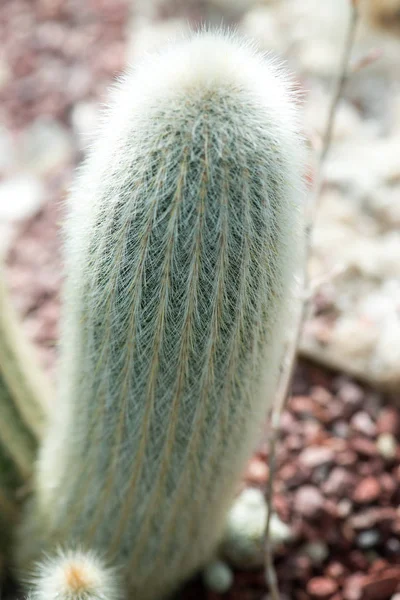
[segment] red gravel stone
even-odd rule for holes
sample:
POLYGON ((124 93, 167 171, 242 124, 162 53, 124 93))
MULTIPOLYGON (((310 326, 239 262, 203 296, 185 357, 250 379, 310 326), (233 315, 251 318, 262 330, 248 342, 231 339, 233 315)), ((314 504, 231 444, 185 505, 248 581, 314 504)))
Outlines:
POLYGON ((400 586, 400 568, 398 569, 389 569, 380 575, 368 577, 364 582, 362 586, 362 600, 384 600, 388 599, 397 591, 400 586))
POLYGON ((343 466, 348 466, 353 465, 358 462, 357 461, 358 459, 357 454, 353 451, 349 449, 348 449, 336 455, 336 463, 343 466))
POLYGON ((376 424, 378 433, 390 433, 394 435, 400 435, 400 416, 398 411, 393 407, 384 407, 380 412, 376 424))
POLYGON ((381 487, 379 482, 376 478, 372 477, 367 477, 364 479, 362 479, 356 487, 352 495, 352 499, 356 502, 360 504, 367 504, 372 502, 378 499, 381 492, 381 487))
POLYGON ((348 572, 348 571, 345 566, 341 563, 337 561, 335 561, 328 564, 325 570, 325 575, 326 575, 338 581, 342 581, 345 576, 348 572))
POLYGON ((375 443, 368 439, 361 437, 357 437, 350 440, 350 447, 357 453, 362 456, 372 457, 377 455, 378 451, 375 443))
POLYGON ((332 579, 327 577, 315 577, 309 581, 307 585, 307 591, 311 597, 321 599, 321 600, 330 598, 338 589, 338 583, 332 579))
POLYGON ((318 446, 309 446, 302 451, 299 456, 298 460, 301 464, 307 468, 314 468, 319 466, 328 464, 333 462, 334 458, 334 452, 330 448, 318 446))
POLYGON ((375 437, 377 430, 376 426, 369 415, 364 411, 360 411, 355 413, 350 422, 351 427, 356 431, 366 436, 371 437, 375 437))
POLYGON ((343 600, 362 600, 362 589, 363 583, 365 579, 365 575, 361 573, 357 572, 349 576, 345 581, 343 588, 343 600))
POLYGON ((306 518, 314 518, 320 515, 324 504, 324 500, 322 495, 318 488, 309 485, 305 485, 300 487, 295 494, 294 503, 294 509, 306 518))
POLYGON ((338 398, 343 401, 344 405, 344 413, 349 416, 359 409, 362 406, 365 395, 364 390, 359 386, 351 382, 347 382, 340 386, 338 393, 338 398))
POLYGON ((381 486, 383 494, 387 500, 390 500, 395 492, 398 488, 392 476, 388 473, 382 473, 379 478, 379 482, 381 486))
POLYGON ((358 550, 354 550, 350 552, 348 559, 349 564, 350 564, 353 569, 363 571, 367 570, 369 564, 367 559, 364 553, 358 550))
POLYGON ((285 485, 288 489, 297 488, 309 480, 310 473, 304 469, 299 468, 299 466, 294 464, 287 464, 283 466, 280 472, 280 478, 284 481, 285 485))
POLYGON ((293 396, 290 401, 289 406, 290 410, 296 415, 304 417, 307 416, 312 416, 314 411, 314 403, 309 396, 293 396))
POLYGON ((350 472, 345 469, 340 467, 335 467, 331 472, 326 482, 322 485, 322 489, 325 494, 330 496, 334 496, 341 497, 348 494, 354 484, 354 476, 350 472))
POLYGON ((386 569, 388 567, 388 563, 385 559, 379 558, 371 563, 370 570, 371 573, 379 573, 386 569))
POLYGON ((250 482, 259 485, 265 484, 267 480, 268 476, 268 468, 267 464, 263 461, 257 458, 253 458, 250 462, 247 468, 246 473, 246 479, 250 482))
POLYGON ((331 392, 324 387, 320 386, 313 386, 310 391, 310 395, 314 401, 323 406, 330 406, 334 397, 331 392))
POLYGON ((369 529, 374 527, 378 524, 381 526, 386 524, 389 528, 393 522, 399 517, 395 508, 393 507, 381 508, 379 507, 366 509, 350 517, 348 521, 353 529, 358 530, 369 529))

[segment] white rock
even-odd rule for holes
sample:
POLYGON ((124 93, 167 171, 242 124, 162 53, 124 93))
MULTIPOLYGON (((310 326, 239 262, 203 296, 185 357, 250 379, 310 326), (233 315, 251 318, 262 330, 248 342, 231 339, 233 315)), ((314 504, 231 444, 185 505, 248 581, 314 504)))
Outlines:
POLYGON ((388 460, 395 458, 397 453, 397 442, 394 436, 390 433, 383 433, 378 436, 376 443, 377 448, 381 456, 388 460))
POLYGON ((203 571, 202 575, 205 586, 211 591, 222 594, 227 592, 232 587, 233 581, 233 573, 229 566, 225 562, 219 561, 214 561, 207 566, 203 571))
POLYGON ((332 333, 331 340, 332 344, 341 357, 362 358, 368 358, 375 347, 379 336, 379 332, 376 327, 371 324, 360 323, 360 320, 353 316, 342 316, 336 323, 332 333))
POLYGON ((40 208, 44 198, 44 188, 39 178, 32 176, 34 175, 25 174, 7 179, 0 183, 0 221, 6 222, 11 221, 17 221, 28 218, 34 215, 40 208))
POLYGON ((327 558, 329 554, 329 548, 325 543, 318 541, 312 542, 306 544, 302 547, 302 551, 309 557, 314 565, 319 565, 327 558))
POLYGON ((383 186, 375 190, 368 198, 368 209, 373 210, 375 218, 382 222, 384 226, 393 226, 400 229, 400 203, 398 202, 399 192, 398 186, 383 186))
POLYGON ((394 383, 400 381, 400 316, 397 315, 392 318, 388 318, 380 329, 380 334, 376 350, 373 366, 379 378, 387 383, 394 383))
MULTIPOLYGON (((265 551, 265 532, 267 516, 267 507, 262 491, 251 488, 243 491, 236 500, 228 516, 226 529, 221 550, 224 557, 235 566, 245 569, 263 566, 265 551)), ((293 537, 290 528, 280 520, 277 514, 272 514, 270 522, 270 541, 275 545, 288 541, 293 537)))

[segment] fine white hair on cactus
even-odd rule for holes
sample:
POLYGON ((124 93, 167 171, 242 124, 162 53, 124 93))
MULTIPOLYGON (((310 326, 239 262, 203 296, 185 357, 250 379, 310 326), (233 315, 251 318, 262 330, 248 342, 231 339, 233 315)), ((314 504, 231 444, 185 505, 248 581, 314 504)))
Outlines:
POLYGON ((293 303, 293 278, 301 260, 303 143, 299 131, 293 99, 284 71, 232 34, 204 31, 176 43, 129 71, 118 86, 103 128, 70 197, 66 229, 66 284, 61 346, 60 398, 54 407, 38 466, 36 510, 31 514, 46 543, 78 544, 95 548, 124 569, 128 592, 144 600, 164 596, 211 559, 224 529, 224 519, 272 398, 293 303))
POLYGON ((115 569, 105 567, 102 560, 93 552, 84 552, 80 550, 70 550, 66 551, 58 550, 54 555, 48 556, 36 565, 33 577, 29 580, 30 590, 28 598, 32 600, 120 600, 122 596, 117 574, 115 569))

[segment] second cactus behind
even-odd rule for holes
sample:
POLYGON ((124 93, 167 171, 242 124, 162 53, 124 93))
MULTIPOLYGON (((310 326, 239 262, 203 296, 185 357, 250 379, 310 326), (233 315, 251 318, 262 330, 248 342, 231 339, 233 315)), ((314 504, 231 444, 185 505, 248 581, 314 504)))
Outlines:
POLYGON ((177 43, 126 75, 118 87, 101 133, 70 197, 66 233, 66 260, 67 278, 61 347, 60 397, 54 408, 38 467, 36 510, 30 517, 43 534, 42 549, 57 545, 95 549, 123 571, 129 592, 141 600, 164 597, 211 558, 223 532, 226 514, 272 398, 292 302, 293 278, 301 248, 302 147, 293 105, 284 76, 270 62, 230 34, 204 32, 177 43))

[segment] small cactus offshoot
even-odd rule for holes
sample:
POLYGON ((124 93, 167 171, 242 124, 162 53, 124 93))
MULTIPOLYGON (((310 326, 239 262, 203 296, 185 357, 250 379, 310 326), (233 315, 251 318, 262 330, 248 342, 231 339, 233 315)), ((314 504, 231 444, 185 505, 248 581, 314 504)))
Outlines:
POLYGON ((30 587, 29 600, 121 600, 121 590, 116 572, 112 569, 106 568, 101 560, 93 552, 69 551, 64 552, 60 550, 55 554, 46 558, 36 565, 34 576, 30 581, 30 587))

